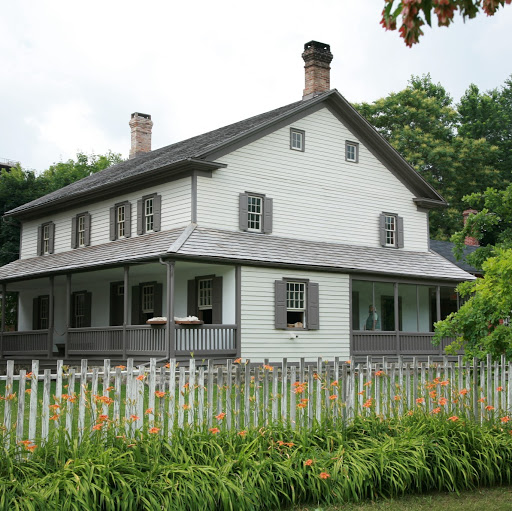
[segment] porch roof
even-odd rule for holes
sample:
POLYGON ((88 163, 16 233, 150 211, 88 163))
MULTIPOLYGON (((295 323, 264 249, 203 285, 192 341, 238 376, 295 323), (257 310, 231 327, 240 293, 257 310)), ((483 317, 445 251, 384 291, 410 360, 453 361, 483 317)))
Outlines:
POLYGON ((197 260, 252 264, 257 265, 298 267, 328 271, 341 271, 349 273, 363 273, 454 281, 471 280, 475 278, 434 252, 417 252, 384 248, 380 248, 293 239, 246 232, 237 232, 191 226, 121 240, 50 255, 18 260, 0 268, 0 282, 40 277, 52 274, 118 265, 137 261, 154 260, 162 256, 197 260))

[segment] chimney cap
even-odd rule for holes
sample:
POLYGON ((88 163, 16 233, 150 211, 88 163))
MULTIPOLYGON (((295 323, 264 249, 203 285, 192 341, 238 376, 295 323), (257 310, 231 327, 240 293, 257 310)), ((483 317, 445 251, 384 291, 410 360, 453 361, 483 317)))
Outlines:
POLYGON ((151 120, 151 115, 138 112, 135 112, 131 114, 131 118, 138 117, 140 117, 151 120))
POLYGON ((304 50, 313 49, 318 51, 329 52, 330 54, 330 45, 316 41, 312 40, 304 45, 304 50))

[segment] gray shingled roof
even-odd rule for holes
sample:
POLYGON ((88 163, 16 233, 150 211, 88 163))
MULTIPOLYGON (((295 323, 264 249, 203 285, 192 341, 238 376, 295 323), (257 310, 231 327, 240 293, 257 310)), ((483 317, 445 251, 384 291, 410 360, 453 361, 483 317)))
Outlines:
POLYGON ((299 265, 314 268, 335 268, 350 272, 364 272, 435 279, 471 280, 473 277, 442 257, 434 253, 417 252, 387 248, 379 248, 292 239, 273 236, 267 236, 256 233, 226 231, 197 227, 176 254, 181 256, 218 258, 256 263, 299 265))
POLYGON ((446 241, 430 240, 430 248, 435 252, 445 258, 465 271, 474 274, 483 274, 482 270, 479 270, 468 264, 465 260, 467 256, 475 251, 479 247, 469 246, 465 246, 463 252, 463 257, 461 260, 457 260, 453 252, 454 244, 450 242, 446 241))
POLYGON ((32 278, 57 272, 61 273, 75 270, 120 264, 132 261, 154 259, 166 254, 169 247, 178 237, 184 228, 180 228, 147 235, 124 239, 99 245, 86 247, 50 255, 17 260, 4 266, 0 267, 0 280, 13 280, 28 277, 32 278))
POLYGON ((207 261, 239 262, 248 264, 287 265, 322 270, 334 269, 351 273, 355 272, 461 281, 475 278, 435 253, 416 252, 386 248, 378 248, 292 239, 245 232, 236 232, 196 227, 183 244, 178 243, 173 246, 180 246, 176 252, 168 252, 186 228, 181 228, 131 238, 46 256, 18 260, 0 268, 0 280, 7 281, 84 269, 127 263, 135 261, 155 259, 161 256, 174 256, 178 258, 201 258, 207 261))
POLYGON ((279 108, 186 140, 154 150, 110 167, 35 200, 8 211, 7 215, 24 212, 56 201, 90 192, 97 189, 116 184, 133 177, 192 158, 199 158, 217 147, 271 122, 285 115, 307 107, 312 101, 317 102, 320 98, 330 94, 328 92, 308 100, 295 102, 279 108))

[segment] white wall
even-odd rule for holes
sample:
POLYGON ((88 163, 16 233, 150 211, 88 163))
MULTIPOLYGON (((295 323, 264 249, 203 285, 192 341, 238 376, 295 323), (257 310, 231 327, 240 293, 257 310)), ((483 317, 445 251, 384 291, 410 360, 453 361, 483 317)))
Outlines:
POLYGON ((320 356, 331 360, 336 356, 348 358, 350 342, 349 305, 349 276, 344 274, 287 270, 257 267, 242 267, 242 320, 241 334, 242 340, 241 353, 243 358, 249 358, 253 361, 261 361, 266 358, 274 360, 286 357, 291 360, 305 357, 309 360, 314 360, 320 356), (306 278, 319 284, 319 320, 320 328, 316 330, 279 330, 274 328, 275 321, 274 298, 274 282, 284 277, 306 278), (297 339, 290 339, 291 332, 299 335, 297 339))
POLYGON ((94 203, 25 222, 22 231, 21 259, 37 256, 37 229, 40 224, 50 221, 55 222, 55 253, 63 252, 71 250, 71 220, 75 215, 87 211, 91 214, 91 245, 97 245, 110 242, 110 208, 116 203, 127 200, 131 202, 131 229, 132 237, 137 235, 137 200, 144 196, 155 192, 162 196, 161 230, 165 230, 189 225, 191 217, 191 178, 184 178, 179 180, 157 185, 135 192, 131 192, 112 199, 104 200, 94 203))
POLYGON ((361 144, 359 148, 359 163, 345 162, 345 140, 358 142, 358 139, 325 108, 220 158, 229 167, 214 171, 212 178, 198 177, 198 222, 200 226, 233 230, 238 230, 238 194, 247 191, 265 194, 274 199, 273 235, 378 247, 380 243, 379 234, 379 214, 383 212, 395 213, 404 218, 405 250, 428 251, 427 214, 418 210, 412 200, 414 195, 361 144), (305 130, 305 153, 289 149, 290 127, 305 130))

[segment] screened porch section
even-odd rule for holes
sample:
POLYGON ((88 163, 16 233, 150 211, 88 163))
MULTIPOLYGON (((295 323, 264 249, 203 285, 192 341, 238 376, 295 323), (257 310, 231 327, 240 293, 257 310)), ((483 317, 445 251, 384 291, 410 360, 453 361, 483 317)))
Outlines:
POLYGON ((435 323, 458 310, 459 299, 454 287, 450 286, 364 280, 352 279, 351 306, 352 338, 351 354, 356 355, 434 355, 443 354, 445 347, 452 341, 445 338, 438 347, 432 344, 435 323))
POLYGON ((72 359, 82 357, 93 358, 166 357, 236 357, 240 350, 237 316, 238 312, 237 281, 239 271, 235 266, 177 262, 166 264, 153 262, 116 268, 49 277, 11 283, 5 291, 11 296, 16 295, 16 317, 14 325, 3 325, 0 347, 2 358, 29 358, 38 357, 72 359), (186 320, 191 316, 198 317, 197 321, 186 320))

